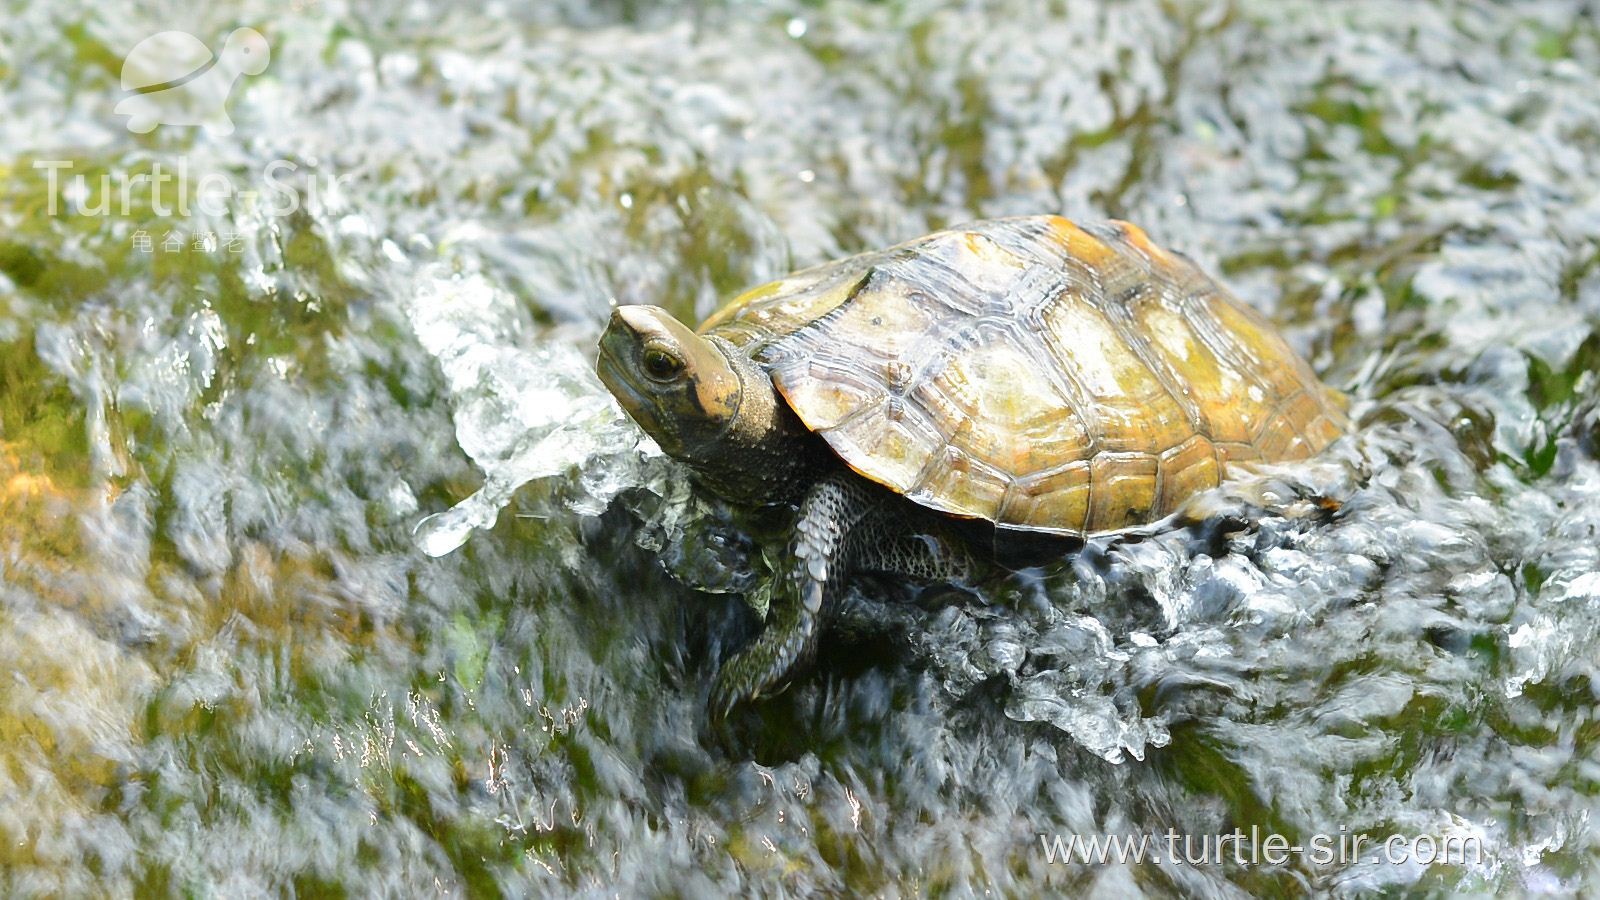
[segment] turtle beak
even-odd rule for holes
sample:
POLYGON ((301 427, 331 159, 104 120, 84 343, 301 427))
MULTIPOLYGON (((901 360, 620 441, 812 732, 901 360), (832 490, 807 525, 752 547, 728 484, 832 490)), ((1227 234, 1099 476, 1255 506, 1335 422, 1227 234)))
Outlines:
POLYGON ((631 316, 623 313, 624 307, 614 311, 600 340, 596 371, 601 380, 633 415, 631 400, 636 403, 644 398, 634 362, 643 339, 638 330, 630 321, 631 316))
POLYGON ((620 387, 637 394, 642 393, 643 382, 642 375, 637 369, 637 359, 646 340, 661 330, 643 306, 622 306, 614 310, 600 340, 597 372, 604 383, 616 394, 620 387))
POLYGON ((650 337, 663 331, 653 307, 637 306, 622 306, 615 309, 600 340, 596 369, 597 375, 614 396, 627 414, 648 433, 669 454, 682 453, 682 447, 675 428, 667 428, 660 399, 649 381, 639 368, 641 348, 650 337))

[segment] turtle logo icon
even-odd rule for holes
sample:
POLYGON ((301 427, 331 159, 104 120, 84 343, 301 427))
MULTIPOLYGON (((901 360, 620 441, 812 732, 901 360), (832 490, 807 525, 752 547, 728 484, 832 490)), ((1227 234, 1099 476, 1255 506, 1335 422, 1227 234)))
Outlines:
POLYGON ((121 86, 128 95, 115 105, 114 114, 128 116, 128 131, 140 134, 149 133, 159 125, 203 126, 211 135, 231 135, 234 126, 225 109, 236 80, 242 75, 257 75, 264 71, 271 57, 267 40, 253 28, 243 27, 229 34, 220 53, 214 55, 204 43, 190 33, 168 30, 143 39, 125 58, 121 73, 121 86))

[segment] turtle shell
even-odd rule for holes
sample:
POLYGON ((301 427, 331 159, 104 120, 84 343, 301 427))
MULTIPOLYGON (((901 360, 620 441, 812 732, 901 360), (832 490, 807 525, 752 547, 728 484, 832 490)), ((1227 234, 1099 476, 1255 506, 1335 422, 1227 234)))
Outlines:
POLYGON ((898 246, 805 270, 749 291, 701 323, 700 333, 725 338, 763 367, 796 414, 855 471, 937 511, 1024 529, 1078 536, 1119 531, 1165 518, 1192 495, 1218 485, 1234 463, 1295 460, 1317 453, 1348 429, 1343 396, 1323 385, 1265 318, 1234 298, 1181 254, 1161 250, 1134 226, 1118 221, 1078 225, 1058 216, 995 219, 937 233, 898 246))
POLYGON ((125 58, 121 72, 121 85, 124 90, 150 90, 180 82, 207 69, 214 61, 213 55, 207 46, 192 34, 180 31, 166 31, 152 35, 139 42, 125 58))

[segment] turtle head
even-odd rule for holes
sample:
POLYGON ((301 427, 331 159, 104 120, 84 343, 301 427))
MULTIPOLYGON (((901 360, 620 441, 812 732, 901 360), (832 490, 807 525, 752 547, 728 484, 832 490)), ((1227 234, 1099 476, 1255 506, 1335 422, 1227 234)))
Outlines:
POLYGON ((239 72, 250 75, 260 75, 266 68, 270 59, 270 47, 265 37, 253 28, 243 27, 235 30, 228 36, 220 57, 239 72))
POLYGON ((717 452, 720 439, 729 432, 741 410, 745 382, 733 359, 716 343, 695 333, 657 306, 629 305, 616 308, 601 339, 596 372, 625 410, 670 455, 694 464, 717 452))

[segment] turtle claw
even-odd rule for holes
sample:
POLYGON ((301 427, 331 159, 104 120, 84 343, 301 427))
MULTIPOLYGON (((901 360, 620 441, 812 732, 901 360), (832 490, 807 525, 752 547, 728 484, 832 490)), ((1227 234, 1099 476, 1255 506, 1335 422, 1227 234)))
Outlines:
POLYGON ((725 663, 715 676, 707 703, 708 712, 714 721, 725 721, 739 707, 781 689, 789 673, 776 667, 777 660, 773 658, 770 631, 761 633, 754 642, 725 663))
POLYGON ((774 591, 766 628, 746 647, 726 662, 716 675, 708 700, 708 712, 715 721, 726 720, 740 705, 780 693, 805 666, 814 655, 825 586, 819 581, 803 578, 797 590, 774 591))
POLYGON ((731 715, 734 709, 743 703, 756 697, 755 693, 736 683, 729 670, 730 666, 725 666, 715 677, 707 703, 707 712, 714 723, 724 723, 731 715))

